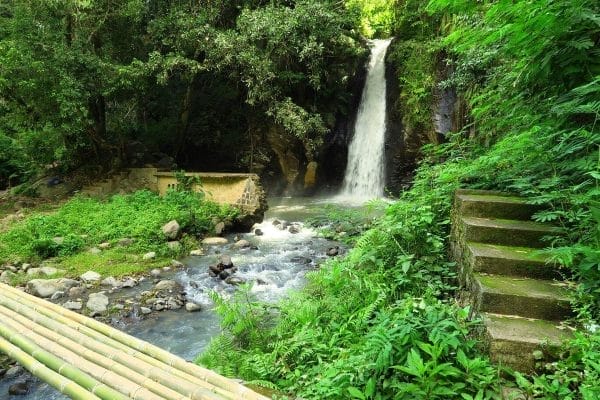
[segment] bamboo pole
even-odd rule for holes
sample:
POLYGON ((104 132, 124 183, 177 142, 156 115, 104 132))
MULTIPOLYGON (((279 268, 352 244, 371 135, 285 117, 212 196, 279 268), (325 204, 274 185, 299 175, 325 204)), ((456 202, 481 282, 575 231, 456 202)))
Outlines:
POLYGON ((62 393, 75 400, 100 400, 100 398, 85 389, 74 382, 70 380, 50 369, 22 350, 0 337, 0 351, 6 354, 11 358, 15 360, 32 374, 50 385, 62 393))
MULTIPOLYGON (((68 348, 62 346, 58 343, 40 335, 16 321, 18 315, 5 309, 4 307, 0 307, 0 313, 8 318, 4 323, 11 329, 20 334, 37 345, 43 348, 71 365, 77 365, 78 369, 131 398, 138 400, 164 400, 165 398, 149 391, 144 387, 120 374, 86 359, 80 356, 68 348)), ((181 400, 189 399, 179 393, 175 399, 181 400)), ((75 349, 81 346, 74 344, 75 349)), ((141 380, 147 380, 143 376, 141 380)))
MULTIPOLYGON (((230 379, 224 377, 214 372, 187 361, 155 346, 128 335, 100 322, 65 309, 57 305, 37 298, 6 285, 0 283, 0 288, 17 296, 17 300, 24 300, 35 304, 36 310, 54 318, 58 315, 65 317, 110 338, 123 345, 153 358, 174 368, 173 373, 181 376, 190 375, 234 394, 234 399, 255 400, 268 400, 267 397, 261 395, 230 379), (51 312, 43 312, 44 309, 51 312)), ((190 395, 192 399, 197 398, 190 395)))
MULTIPOLYGON (((116 349, 83 335, 80 331, 87 328, 76 326, 75 322, 68 320, 64 324, 59 323, 39 314, 34 310, 27 307, 26 300, 19 303, 5 296, 0 298, 0 305, 13 311, 17 315, 28 317, 20 321, 29 324, 38 324, 38 331, 44 327, 59 333, 58 339, 54 333, 53 338, 58 341, 71 340, 79 347, 87 347, 81 355, 86 356, 94 362, 98 361, 97 357, 104 356, 115 364, 118 362, 127 365, 123 369, 129 368, 133 371, 137 371, 144 376, 159 381, 164 385, 182 394, 187 394, 191 399, 206 400, 221 400, 221 398, 204 388, 171 375, 166 371, 159 369, 154 366, 125 353, 121 349, 116 349), (67 322, 74 326, 67 326, 67 322)), ((227 398, 235 399, 235 395, 227 393, 227 398)), ((224 392, 224 389, 216 388, 220 392, 224 392)), ((207 382, 200 382, 206 386, 207 382)))
POLYGON ((63 376, 73 381, 82 387, 104 400, 128 400, 128 397, 105 385, 79 369, 71 365, 45 350, 16 332, 4 325, 0 325, 0 335, 5 339, 25 352, 46 366, 63 376))

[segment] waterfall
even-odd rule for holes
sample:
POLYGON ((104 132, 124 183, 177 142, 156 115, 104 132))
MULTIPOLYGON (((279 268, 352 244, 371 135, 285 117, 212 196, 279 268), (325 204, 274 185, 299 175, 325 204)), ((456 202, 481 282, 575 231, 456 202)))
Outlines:
POLYGON ((348 161, 340 197, 356 201, 362 201, 383 196, 385 175, 384 170, 384 145, 386 125, 386 93, 385 70, 385 55, 391 39, 385 40, 374 40, 369 43, 372 47, 367 76, 355 124, 354 135, 350 144, 348 154, 348 161))

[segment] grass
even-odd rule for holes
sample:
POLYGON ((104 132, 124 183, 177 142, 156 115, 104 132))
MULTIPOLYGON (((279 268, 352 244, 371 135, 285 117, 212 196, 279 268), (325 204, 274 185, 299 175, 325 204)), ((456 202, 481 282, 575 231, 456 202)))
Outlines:
MULTIPOLYGON (((53 266, 63 271, 61 275, 69 277, 77 277, 86 271, 93 270, 104 276, 136 275, 151 269, 168 265, 172 259, 197 244, 198 238, 213 230, 215 221, 225 221, 233 219, 238 214, 236 209, 204 200, 201 195, 187 192, 170 192, 163 197, 148 191, 141 191, 128 195, 116 195, 105 201, 76 196, 53 211, 35 211, 18 221, 12 221, 5 231, 0 232, 0 264, 19 262, 28 262, 36 265, 47 259, 53 266), (181 249, 176 251, 168 248, 167 239, 160 228, 172 219, 177 220, 183 233, 180 239, 181 249), (88 250, 104 242, 110 243, 110 247, 96 255, 88 250), (151 251, 156 252, 157 257, 151 260, 143 260, 143 254, 151 251), (125 247, 118 244, 119 239, 131 238, 134 242, 125 247)), ((13 284, 23 283, 33 277, 21 274, 12 279, 13 284)))

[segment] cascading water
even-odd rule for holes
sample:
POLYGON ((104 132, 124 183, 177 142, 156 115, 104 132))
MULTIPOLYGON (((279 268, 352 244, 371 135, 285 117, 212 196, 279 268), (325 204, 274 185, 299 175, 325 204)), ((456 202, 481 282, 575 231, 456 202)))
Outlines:
POLYGON ((386 125, 386 93, 385 70, 385 55, 391 39, 385 40, 374 40, 370 43, 372 48, 367 77, 363 91, 354 131, 354 135, 349 147, 348 161, 341 193, 341 197, 353 201, 366 200, 383 196, 384 180, 384 145, 386 125))

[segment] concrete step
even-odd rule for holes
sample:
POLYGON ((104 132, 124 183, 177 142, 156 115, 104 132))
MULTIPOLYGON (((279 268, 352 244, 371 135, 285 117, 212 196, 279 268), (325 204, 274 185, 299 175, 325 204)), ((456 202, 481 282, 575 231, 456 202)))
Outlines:
POLYGON ((461 222, 463 226, 464 234, 464 239, 468 242, 476 242, 512 246, 520 246, 540 248, 548 246, 548 242, 542 241, 542 238, 549 236, 557 236, 561 234, 561 229, 553 226, 530 221, 525 221, 501 219, 473 217, 462 217, 461 222))
POLYGON ((556 281, 512 277, 474 273, 472 283, 475 306, 477 311, 509 315, 516 315, 524 317, 556 321, 569 318, 572 314, 569 298, 565 289, 556 281))
POLYGON ((539 350, 543 352, 544 359, 553 359, 561 342, 573 336, 570 330, 552 322, 536 319, 527 319, 514 316, 483 313, 482 317, 486 328, 489 344, 490 358, 495 362, 522 372, 529 373, 534 372, 536 359, 533 352, 539 350))
POLYGON ((522 198, 514 196, 486 194, 457 193, 455 199, 455 207, 463 216, 508 219, 523 220, 531 220, 532 215, 540 209, 539 206, 529 204, 522 198))
POLYGON ((505 246, 485 243, 467 242, 468 259, 472 270, 467 272, 482 272, 490 274, 511 276, 518 277, 527 277, 541 279, 560 279, 561 277, 559 266, 549 263, 547 257, 537 253, 539 249, 511 246, 505 246))

